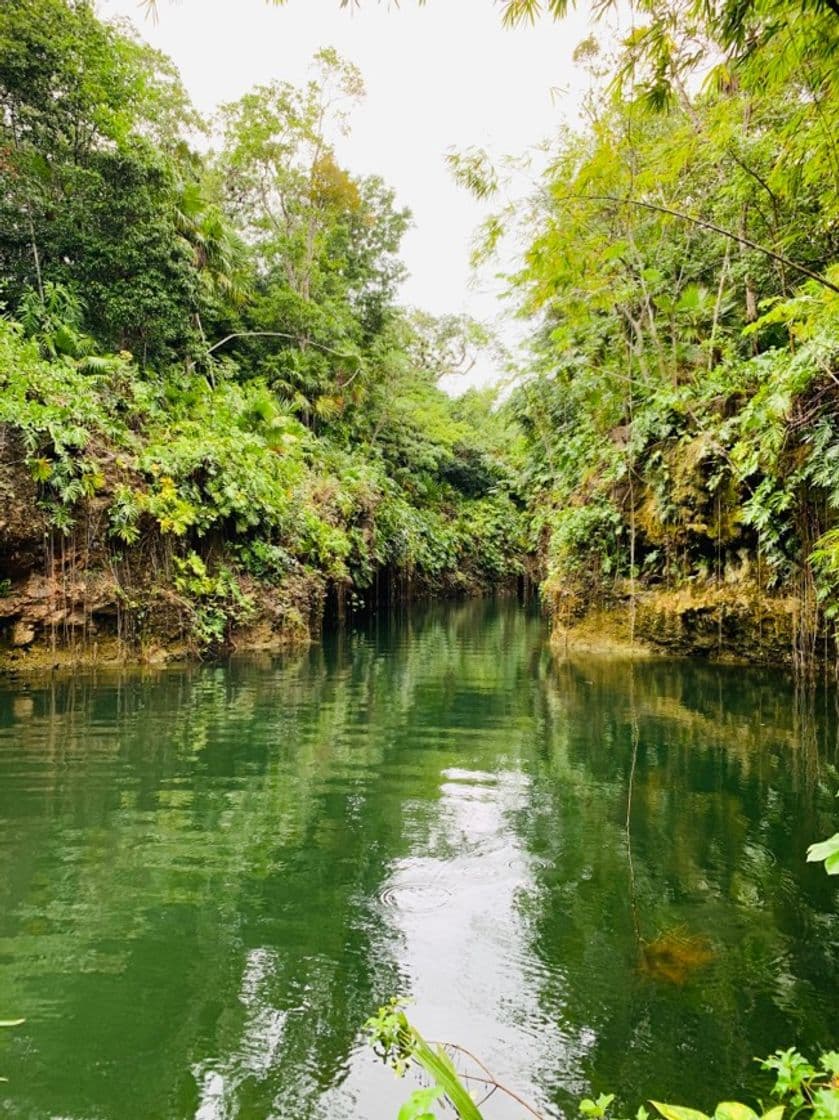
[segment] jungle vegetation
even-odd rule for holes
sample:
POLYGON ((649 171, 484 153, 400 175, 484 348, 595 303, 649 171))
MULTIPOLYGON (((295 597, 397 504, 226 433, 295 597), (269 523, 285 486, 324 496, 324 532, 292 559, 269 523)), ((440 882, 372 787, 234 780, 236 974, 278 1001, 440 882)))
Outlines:
MULTIPOLYGON (((258 623, 303 632, 331 588, 338 604, 394 586, 445 592, 507 586, 526 570, 542 570, 545 597, 564 627, 599 605, 625 612, 627 635, 670 641, 661 617, 678 616, 674 646, 810 664, 832 649, 839 602, 839 444, 836 431, 839 346, 839 21, 832 5, 643 0, 616 45, 595 22, 575 56, 592 78, 581 125, 555 136, 533 198, 493 214, 475 241, 478 264, 518 237, 508 294, 530 327, 531 344, 501 402, 488 390, 452 399, 439 389, 440 376, 473 362, 491 342, 480 326, 451 316, 441 321, 399 306, 399 241, 411 218, 384 182, 342 169, 330 141, 365 92, 359 71, 328 49, 318 54, 316 77, 303 89, 278 80, 200 120, 171 62, 143 44, 130 28, 102 23, 85 0, 13 0, 0 11, 0 176, 0 422, 3 426, 5 618, 23 618, 21 642, 39 630, 71 641, 112 624, 127 638, 186 636, 197 647, 222 646, 258 623), (36 571, 45 581, 31 628, 20 588, 36 571)), ((478 148, 451 155, 454 176, 483 198, 499 197, 504 173, 478 148)), ((564 16, 566 4, 507 3, 499 15, 508 22, 564 16)))
POLYGON ((338 600, 364 594, 375 581, 423 590, 476 590, 510 582, 523 568, 521 501, 504 454, 510 433, 492 410, 493 392, 469 392, 455 401, 438 387, 439 379, 477 361, 491 341, 478 325, 453 316, 441 320, 398 306, 399 242, 411 219, 381 178, 354 176, 338 164, 329 138, 350 127, 351 110, 365 95, 360 72, 330 49, 318 53, 311 82, 301 89, 279 80, 253 90, 206 122, 195 112, 171 62, 141 43, 129 27, 100 22, 87 0, 13 0, 0 9, 0 420, 6 511, 0 525, 5 577, 0 614, 19 620, 15 641, 25 645, 41 632, 75 643, 116 625, 123 639, 182 638, 200 648, 228 645, 234 630, 265 622, 273 632, 304 632, 330 587, 338 600), (33 605, 33 575, 44 581, 33 605))
MULTIPOLYGON (((839 20, 829 5, 777 5, 760 1, 752 4, 643 3, 634 10, 632 27, 616 48, 592 36, 577 48, 578 62, 590 70, 591 87, 581 128, 565 130, 553 144, 537 191, 525 211, 502 210, 487 222, 475 251, 482 258, 518 223, 524 252, 508 283, 520 312, 532 325, 531 355, 509 406, 526 439, 521 484, 529 499, 531 542, 546 558, 548 595, 564 622, 572 621, 598 598, 627 607, 629 634, 643 621, 641 590, 685 593, 695 616, 706 613, 711 647, 728 639, 748 652, 745 630, 757 619, 756 647, 777 619, 785 616, 784 640, 798 665, 810 664, 829 646, 839 602, 839 445, 837 427, 839 352, 839 20)), ((475 148, 452 157, 453 170, 470 189, 492 198, 503 175, 475 148)))
MULTIPOLYGON (((304 634, 330 588, 338 601, 387 587, 473 591, 511 585, 537 557, 557 619, 572 622, 596 603, 626 607, 633 638, 644 593, 688 591, 722 632, 726 618, 786 609, 790 620, 789 656, 804 667, 832 648, 839 606, 839 22, 833 2, 643 0, 629 35, 616 50, 591 36, 576 52, 592 78, 582 126, 555 137, 540 185, 526 208, 498 209, 477 238, 476 261, 489 260, 506 237, 520 236, 523 251, 508 286, 533 339, 511 391, 501 404, 491 390, 450 398, 438 384, 491 344, 478 325, 401 308, 399 241, 411 219, 384 182, 342 169, 329 139, 364 93, 361 74, 331 50, 317 55, 318 76, 303 89, 281 81, 256 88, 207 123, 195 112, 172 64, 124 27, 101 22, 87 0, 9 0, 0 7, 0 464, 0 620, 12 620, 24 646, 39 632, 55 640, 89 640, 110 625, 126 640, 183 639, 199 650, 230 645, 251 626, 304 634)), ((781 1099, 821 1120, 836 1115, 836 1054, 823 1055, 819 1069, 790 1051, 774 1059, 781 1099)), ((454 174, 483 198, 497 195, 501 174, 477 148, 451 157, 454 174)), ((394 1009, 382 1026, 399 1058, 442 1062, 394 1009)), ((405 1116, 421 1117, 460 1089, 440 1063, 435 1085, 414 1097, 405 1116)), ((542 5, 508 3, 507 20, 536 18, 542 5)), ((836 868, 836 836, 812 853, 836 868)), ((754 1114, 721 1105, 717 1120, 750 1120, 754 1114)), ((667 1120, 697 1120, 697 1114, 660 1107, 667 1120)), ((586 1114, 603 1118, 611 1102, 601 1098, 586 1114)))

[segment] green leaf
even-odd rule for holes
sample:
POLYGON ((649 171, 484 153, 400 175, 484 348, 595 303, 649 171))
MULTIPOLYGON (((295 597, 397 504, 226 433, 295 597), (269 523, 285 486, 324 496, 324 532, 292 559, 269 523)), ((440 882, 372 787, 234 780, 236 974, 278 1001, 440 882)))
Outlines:
POLYGON ((835 1051, 829 1051, 821 1054, 820 1059, 820 1064, 824 1070, 835 1076, 839 1076, 839 1052, 835 1051))
POLYGON ((808 848, 807 857, 807 862, 824 862, 827 873, 831 875, 839 874, 839 833, 835 833, 832 837, 819 843, 813 844, 808 848))
POLYGON ((604 252, 603 257, 605 261, 610 261, 618 259, 629 251, 631 247, 627 241, 619 240, 611 244, 604 252))
POLYGON ((785 1105, 777 1105, 763 1114, 761 1120, 781 1120, 785 1109, 785 1105))
POLYGON ((25 1019, 21 1018, 14 1020, 0 1020, 0 1028, 10 1028, 19 1026, 25 1023, 25 1019))
POLYGON ((714 1116, 715 1120, 758 1120, 757 1114, 749 1107, 739 1102, 722 1102, 717 1105, 714 1116))
POLYGON ((823 1088, 815 1093, 813 1113, 814 1120, 839 1120, 839 1090, 831 1088, 823 1088))
POLYGON ((793 1104, 800 1104, 802 1100, 801 1093, 801 1086, 816 1075, 816 1071, 810 1063, 793 1047, 785 1051, 779 1050, 761 1063, 763 1069, 776 1071, 776 1083, 772 1091, 775 1096, 782 1097, 793 1094, 793 1104))
POLYGON ((42 457, 34 459, 31 463, 31 473, 34 480, 40 482, 45 482, 50 478, 53 472, 53 463, 45 458, 42 457))
POLYGON ((398 1120, 435 1120, 433 1111, 431 1111, 433 1104, 443 1096, 443 1090, 438 1086, 432 1086, 415 1091, 402 1106, 398 1114, 398 1120))
POLYGON ((447 1054, 439 1047, 434 1051, 420 1036, 416 1035, 414 1058, 443 1091, 461 1120, 484 1120, 447 1054))
POLYGON ((615 1094, 600 1094, 596 1101, 587 1098, 581 1101, 579 1108, 582 1115, 593 1118, 603 1118, 615 1098, 615 1094))
POLYGON ((672 1105, 651 1100, 650 1102, 666 1120, 711 1120, 708 1116, 700 1111, 685 1107, 672 1105))

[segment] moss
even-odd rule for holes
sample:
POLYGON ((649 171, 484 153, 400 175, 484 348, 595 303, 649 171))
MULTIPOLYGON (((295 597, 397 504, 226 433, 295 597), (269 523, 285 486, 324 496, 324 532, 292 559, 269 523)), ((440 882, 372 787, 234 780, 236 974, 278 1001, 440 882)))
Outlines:
MULTIPOLYGON (((92 640, 74 647, 58 645, 54 648, 47 642, 39 641, 25 648, 0 648, 0 675, 15 677, 22 674, 35 675, 57 672, 72 672, 87 670, 118 669, 130 666, 151 668, 192 661, 207 660, 207 653, 200 656, 194 644, 187 641, 161 643, 151 638, 140 645, 123 643, 113 636, 100 640, 92 640)), ((302 622, 302 617, 298 625, 279 631, 266 620, 236 634, 233 643, 217 654, 272 652, 303 648, 312 641, 311 631, 302 622)))
POLYGON ((770 595, 748 580, 731 583, 692 583, 679 588, 642 589, 636 596, 634 610, 625 593, 610 606, 594 608, 568 628, 557 624, 553 628, 553 647, 558 652, 587 652, 636 657, 648 657, 655 653, 708 658, 712 660, 784 665, 792 662, 800 601, 793 595, 770 595))
POLYGON ((631 631, 631 620, 629 612, 623 608, 593 610, 569 626, 555 625, 552 631, 551 644, 556 655, 563 657, 578 654, 593 654, 618 658, 648 658, 656 655, 656 651, 650 643, 633 638, 631 631))

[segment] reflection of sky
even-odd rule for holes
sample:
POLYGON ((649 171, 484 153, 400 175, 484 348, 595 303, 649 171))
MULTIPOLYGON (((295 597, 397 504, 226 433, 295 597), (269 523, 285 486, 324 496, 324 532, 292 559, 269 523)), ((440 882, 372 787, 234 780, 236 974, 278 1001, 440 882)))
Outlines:
POLYGON ((239 998, 245 1009, 246 1017, 241 1045, 234 1062, 230 1060, 215 1067, 212 1062, 197 1064, 193 1072, 200 1089, 200 1099, 194 1120, 227 1120, 236 1114, 237 1087, 243 1076, 249 1074, 263 1077, 268 1074, 277 1058, 282 1043, 285 1023, 289 1012, 270 1007, 270 982, 276 965, 277 951, 270 948, 257 948, 248 952, 239 998))
MULTIPOLYGON (((564 1070, 566 1080, 586 1088, 579 1061, 595 1037, 587 1028, 567 1033, 561 1024, 545 1025, 537 1003, 539 987, 516 904, 517 893, 531 884, 530 859, 510 825, 510 814, 528 805, 528 783, 525 775, 512 771, 492 773, 450 767, 441 773, 440 800, 436 806, 436 828, 406 815, 405 827, 429 838, 408 857, 394 862, 382 895, 401 943, 409 1017, 428 1039, 469 1044, 474 1038, 481 1038, 481 1059, 495 1076, 549 1111, 535 1084, 522 1084, 522 1069, 536 1072, 547 1065, 564 1070)), ((370 1095, 365 1063, 351 1072, 340 1096, 355 1103, 360 1118, 384 1116, 370 1095)), ((490 1120, 520 1120, 521 1108, 498 1094, 483 1109, 490 1120)), ((465 1073, 475 1069, 465 1058, 459 1065, 465 1073)), ((413 810, 421 815, 424 807, 420 802, 413 810)), ((408 1081, 403 1096, 414 1086, 408 1081)))

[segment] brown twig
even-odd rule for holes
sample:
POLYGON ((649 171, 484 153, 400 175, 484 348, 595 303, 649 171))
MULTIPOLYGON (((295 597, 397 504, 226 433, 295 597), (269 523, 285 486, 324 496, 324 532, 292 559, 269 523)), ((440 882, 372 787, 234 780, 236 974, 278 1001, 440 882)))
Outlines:
POLYGON ((531 1104, 497 1079, 483 1062, 474 1054, 463 1046, 453 1043, 429 1043, 433 1045, 438 1045, 450 1050, 461 1054, 471 1060, 484 1073, 485 1077, 478 1076, 474 1074, 463 1074, 464 1079, 476 1081, 491 1087, 491 1092, 500 1091, 518 1104, 537 1120, 545 1120, 542 1114, 537 1111, 531 1104))

